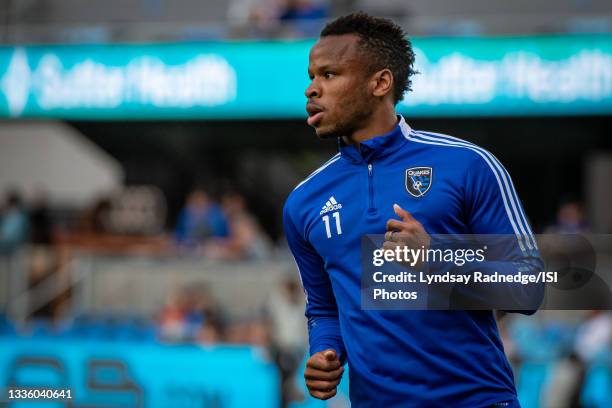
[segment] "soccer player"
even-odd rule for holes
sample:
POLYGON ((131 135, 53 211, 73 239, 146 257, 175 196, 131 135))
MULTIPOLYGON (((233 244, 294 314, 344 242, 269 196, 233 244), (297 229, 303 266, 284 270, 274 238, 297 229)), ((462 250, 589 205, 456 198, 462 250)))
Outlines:
POLYGON ((296 261, 305 291, 311 356, 307 362, 305 378, 310 394, 319 399, 332 398, 343 373, 343 362, 348 361, 352 407, 518 407, 512 370, 506 358, 492 311, 363 310, 361 306, 360 239, 365 234, 385 234, 386 240, 428 247, 431 234, 515 234, 520 251, 511 261, 529 272, 540 266, 535 260, 536 244, 508 173, 490 153, 475 145, 449 136, 412 130, 401 116, 396 115, 395 106, 410 87, 413 71, 414 53, 401 28, 388 20, 357 13, 336 19, 325 27, 310 53, 308 72, 311 82, 306 90, 308 123, 320 138, 337 138, 340 151, 295 188, 285 203, 284 224, 287 240, 296 261))

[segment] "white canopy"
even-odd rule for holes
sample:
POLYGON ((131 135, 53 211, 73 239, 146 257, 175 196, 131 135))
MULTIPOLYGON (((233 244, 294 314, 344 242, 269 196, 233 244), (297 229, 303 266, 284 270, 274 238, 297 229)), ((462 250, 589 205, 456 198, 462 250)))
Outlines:
POLYGON ((87 205, 102 194, 107 193, 121 186, 125 175, 120 163, 73 128, 61 122, 39 121, 7 122, 0 122, 0 195, 9 188, 15 187, 27 197, 31 197, 35 193, 41 191, 47 195, 51 204, 73 207, 87 205))

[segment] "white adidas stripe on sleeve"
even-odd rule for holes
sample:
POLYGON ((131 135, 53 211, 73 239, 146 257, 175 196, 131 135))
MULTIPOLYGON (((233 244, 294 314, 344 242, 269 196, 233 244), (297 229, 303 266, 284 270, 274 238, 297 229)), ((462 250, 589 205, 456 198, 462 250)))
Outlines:
POLYGON ((340 153, 338 153, 312 173, 305 179, 296 186, 293 191, 297 189, 327 167, 339 159, 340 159, 340 153))
POLYGON ((490 153, 483 149, 466 142, 457 142, 439 137, 430 136, 414 131, 410 134, 404 136, 409 140, 421 143, 451 147, 458 147, 470 149, 480 155, 490 167, 495 177, 501 192, 504 205, 508 218, 517 238, 522 251, 525 251, 524 239, 527 237, 526 244, 529 249, 533 249, 535 245, 535 241, 531 235, 527 233, 528 225, 526 229, 517 214, 516 204, 513 200, 514 198, 508 191, 509 187, 506 179, 503 184, 500 179, 498 171, 503 172, 499 169, 495 168, 496 159, 489 157, 490 153))
POLYGON ((495 156, 483 148, 458 138, 437 133, 420 131, 418 132, 413 132, 426 138, 434 136, 438 136, 438 140, 442 139, 453 145, 460 145, 475 151, 479 151, 489 158, 488 162, 489 166, 493 165, 498 171, 503 181, 505 191, 509 198, 515 219, 523 235, 529 238, 527 244, 530 249, 537 248, 537 245, 531 229, 524 213, 520 205, 517 194, 510 176, 508 172, 495 156))

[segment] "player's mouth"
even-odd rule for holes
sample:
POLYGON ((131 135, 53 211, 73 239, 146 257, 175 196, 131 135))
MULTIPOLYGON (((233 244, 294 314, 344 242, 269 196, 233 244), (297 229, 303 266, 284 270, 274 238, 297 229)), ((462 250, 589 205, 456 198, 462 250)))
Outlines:
POLYGON ((323 108, 318 105, 310 103, 306 105, 306 110, 309 116, 307 120, 307 124, 310 126, 316 126, 316 125, 321 119, 324 113, 324 112, 323 108))

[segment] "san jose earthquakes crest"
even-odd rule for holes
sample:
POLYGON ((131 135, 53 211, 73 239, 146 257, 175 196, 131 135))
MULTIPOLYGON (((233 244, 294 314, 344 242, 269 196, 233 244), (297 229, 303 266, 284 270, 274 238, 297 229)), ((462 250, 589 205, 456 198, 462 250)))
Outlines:
POLYGON ((433 181, 433 167, 412 167, 405 170, 405 186, 408 193, 417 198, 424 196, 430 189, 433 181))

